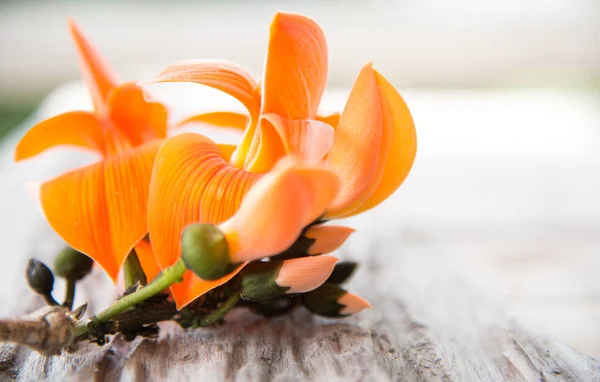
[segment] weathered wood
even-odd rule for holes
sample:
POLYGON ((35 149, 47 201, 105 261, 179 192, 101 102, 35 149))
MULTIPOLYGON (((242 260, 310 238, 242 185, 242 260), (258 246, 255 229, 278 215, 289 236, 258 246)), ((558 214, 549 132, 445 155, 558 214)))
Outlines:
MULTIPOLYGON (((355 317, 339 320, 318 318, 301 309, 290 316, 267 320, 242 309, 231 312, 224 325, 214 328, 184 331, 174 324, 162 324, 159 340, 138 340, 128 343, 117 337, 104 347, 85 345, 77 353, 47 358, 18 345, 0 346, 0 379, 37 380, 233 380, 316 380, 491 381, 512 380, 519 381, 560 380, 589 381, 600 380, 600 362, 557 342, 539 330, 513 319, 499 305, 464 281, 442 254, 442 248, 405 218, 396 216, 395 198, 381 208, 349 221, 358 231, 338 254, 342 258, 360 261, 362 265, 348 287, 370 300, 374 308, 355 317)), ((73 157, 64 156, 54 161, 27 165, 27 173, 6 166, 0 175, 11 176, 12 188, 4 190, 7 199, 13 197, 21 215, 9 214, 2 216, 3 229, 15 233, 7 254, 3 255, 8 265, 0 270, 3 277, 0 310, 2 316, 13 316, 39 308, 43 301, 28 291, 22 275, 27 259, 32 256, 48 261, 62 244, 43 222, 35 208, 16 184, 22 180, 48 178, 44 171, 67 167, 73 157)), ((78 291, 76 302, 88 301, 90 312, 97 311, 114 299, 118 291, 100 270, 95 269, 92 275, 83 281, 78 291)), ((9 159, 10 141, 0 154, 5 164, 9 159)), ((474 239, 483 231, 472 228, 474 239)), ((4 234, 4 240, 10 241, 11 235, 4 234)))

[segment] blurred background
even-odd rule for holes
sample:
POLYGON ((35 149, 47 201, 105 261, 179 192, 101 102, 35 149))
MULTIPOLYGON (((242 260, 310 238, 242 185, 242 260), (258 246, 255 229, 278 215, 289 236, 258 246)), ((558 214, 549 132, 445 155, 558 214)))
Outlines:
MULTIPOLYGON (((480 0, 266 1, 0 1, 0 136, 5 138, 0 150, 0 189, 2 214, 14 216, 1 222, 0 241, 11 242, 15 254, 24 250, 14 237, 26 237, 32 220, 21 212, 36 208, 21 189, 26 180, 43 180, 59 167, 52 161, 15 166, 11 160, 15 142, 33 122, 65 110, 90 106, 87 96, 80 84, 76 57, 66 29, 66 17, 73 17, 125 80, 146 80, 173 60, 212 57, 234 60, 259 75, 262 69, 270 20, 277 9, 304 13, 319 21, 327 36, 330 50, 329 92, 323 106, 339 110, 361 66, 369 60, 401 90, 413 112, 419 135, 419 150, 414 169, 403 187, 379 210, 394 211, 393 229, 407 246, 430 249, 432 256, 470 285, 502 303, 512 317, 543 327, 554 337, 587 354, 600 356, 600 115, 600 3, 596 0, 480 0)), ((149 87, 158 98, 178 105, 175 115, 179 117, 210 107, 215 101, 196 87, 149 87)), ((380 211, 380 225, 387 221, 380 211)))

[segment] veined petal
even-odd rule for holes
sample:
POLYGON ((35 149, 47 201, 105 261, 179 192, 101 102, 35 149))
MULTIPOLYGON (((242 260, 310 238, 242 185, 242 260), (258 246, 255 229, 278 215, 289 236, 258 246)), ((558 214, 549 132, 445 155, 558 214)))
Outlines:
POLYGON ((272 171, 268 173, 248 192, 239 209, 233 217, 220 225, 221 230, 225 233, 230 249, 230 257, 233 263, 253 260, 282 252, 289 247, 299 236, 305 227, 320 216, 335 197, 340 185, 336 173, 320 165, 305 164, 286 158, 279 163, 272 171))
POLYGON ((314 239, 315 241, 310 247, 308 251, 309 255, 324 254, 329 253, 339 248, 355 230, 349 227, 341 226, 315 225, 310 227, 304 235, 310 239, 314 239))
POLYGON ((166 137, 168 112, 165 106, 159 103, 150 101, 146 98, 150 97, 136 84, 131 83, 122 85, 116 88, 109 94, 108 103, 109 117, 114 126, 125 136, 133 146, 137 146, 148 141, 166 137))
POLYGON ((131 250, 147 232, 146 212, 151 171, 158 143, 152 143, 107 159, 101 162, 72 171, 42 185, 40 193, 43 210, 50 225, 71 247, 91 257, 116 281, 122 263, 131 250))
POLYGON ((284 154, 309 163, 319 162, 325 158, 333 143, 334 131, 331 126, 323 122, 315 120, 291 120, 275 114, 267 114, 260 117, 259 121, 260 131, 260 142, 254 159, 246 170, 254 172, 265 172, 271 169, 284 154))
POLYGON ((336 199, 328 210, 327 217, 341 217, 348 216, 360 206, 373 192, 381 180, 386 158, 390 147, 390 141, 392 134, 392 125, 386 122, 379 88, 370 62, 363 67, 351 91, 349 98, 340 118, 339 124, 335 130, 334 143, 332 148, 328 155, 327 160, 336 169, 342 180, 342 188, 336 199))
POLYGON ((161 270, 158 264, 153 251, 152 246, 149 240, 141 239, 135 246, 135 250, 139 261, 148 282, 152 281, 160 272, 161 270))
POLYGON ((360 213, 377 205, 387 198, 403 183, 411 169, 416 155, 417 143, 415 125, 407 105, 399 93, 389 81, 378 72, 374 71, 375 77, 379 90, 384 123, 389 126, 391 131, 389 153, 385 158, 381 158, 384 162, 381 180, 371 195, 353 214, 360 213))
POLYGON ((43 121, 32 127, 19 142, 15 151, 15 160, 18 161, 32 157, 52 147, 60 145, 71 145, 90 149, 103 155, 106 155, 105 146, 105 133, 101 121, 93 113, 81 111, 74 111, 65 113, 43 121))
POLYGON ((326 86, 328 66, 328 56, 326 40, 323 32, 319 26, 314 20, 297 14, 278 12, 271 23, 270 38, 263 80, 262 101, 262 109, 261 114, 275 113, 290 119, 314 119, 323 93, 326 86))
POLYGON ((102 113, 106 110, 106 101, 109 93, 118 83, 115 74, 99 53, 87 39, 73 20, 69 20, 69 27, 72 38, 75 43, 84 80, 91 94, 96 109, 102 113))
POLYGON ((319 121, 324 122, 331 126, 335 129, 339 123, 340 118, 341 114, 338 112, 332 112, 330 113, 319 113, 316 118, 319 121))
MULTIPOLYGON (((148 214, 148 226, 153 247, 158 262, 163 270, 179 259, 181 251, 181 235, 185 227, 192 223, 208 223, 217 224, 232 216, 237 211, 246 192, 260 175, 249 173, 231 166, 223 157, 221 149, 209 139, 198 134, 186 133, 171 138, 164 143, 157 155, 151 181, 148 214)), ((201 280, 190 272, 186 272, 182 283, 174 284, 171 288, 175 300, 179 309, 209 290, 222 284, 235 275, 231 274, 214 281, 201 280)))
POLYGON ((231 62, 219 60, 189 60, 172 63, 164 69, 149 82, 153 83, 160 82, 193 82, 214 88, 222 91, 232 96, 240 101, 247 109, 253 118, 257 118, 259 110, 260 97, 257 92, 258 84, 250 74, 240 66, 231 62))
POLYGON ((244 105, 250 114, 251 120, 237 149, 232 156, 232 162, 237 168, 242 168, 253 138, 260 109, 260 89, 258 84, 250 74, 240 66, 231 62, 220 60, 188 60, 171 64, 149 82, 193 82, 220 90, 234 97, 244 105))
POLYGON ((245 114, 233 112, 210 112, 193 116, 177 123, 177 127, 185 125, 189 123, 202 123, 220 127, 232 128, 242 130, 246 129, 250 120, 249 116, 245 114))

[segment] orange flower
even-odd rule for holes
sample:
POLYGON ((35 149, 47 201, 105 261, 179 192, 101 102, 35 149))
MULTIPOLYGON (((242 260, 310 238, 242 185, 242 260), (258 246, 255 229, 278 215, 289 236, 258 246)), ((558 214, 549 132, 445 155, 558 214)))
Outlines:
MULTIPOLYGON (((154 78, 153 82, 193 82, 219 89, 238 99, 249 111, 248 124, 239 147, 221 146, 198 134, 185 134, 170 139, 159 150, 151 181, 148 214, 150 236, 158 263, 163 269, 171 265, 179 258, 181 251, 180 237, 185 227, 193 222, 219 224, 230 218, 239 208, 243 197, 264 172, 270 171, 281 158, 289 156, 308 163, 325 161, 340 178, 340 190, 321 212, 327 218, 344 217, 372 208, 386 198, 404 181, 415 158, 416 144, 414 125, 406 104, 393 86, 369 64, 363 68, 352 90, 347 104, 341 116, 317 117, 317 109, 326 84, 327 70, 327 49, 323 32, 314 21, 303 16, 286 13, 277 13, 271 25, 271 34, 263 78, 261 86, 243 69, 235 64, 219 61, 191 61, 172 64, 154 78)), ((239 271, 239 266, 235 271, 218 280, 206 281, 187 273, 182 283, 173 285, 171 289, 179 308, 209 290, 227 281, 239 271)), ((324 226, 309 229, 306 236, 317 241, 311 248, 311 254, 336 249, 350 233, 349 228, 324 226)), ((238 127, 247 118, 234 113, 210 113, 195 118, 218 125, 238 127)), ((254 209, 240 224, 252 225, 252 221, 267 221, 278 207, 266 198, 261 209, 254 209)), ((240 251, 250 251, 252 256, 238 256, 234 261, 244 261, 277 254, 282 248, 273 248, 274 253, 253 252, 253 245, 233 244, 240 251)), ((286 212, 290 215, 280 223, 283 229, 298 222, 291 222, 303 207, 302 203, 288 205, 286 212)), ((269 240, 271 232, 254 231, 253 240, 269 240)), ((296 238, 302 233, 290 230, 296 238)), ((326 186, 315 184, 317 188, 326 186)))
POLYGON ((52 147, 62 145, 77 146, 97 152, 102 158, 99 162, 71 171, 43 184, 40 189, 41 206, 50 225, 70 246, 92 258, 115 280, 124 260, 131 250, 147 232, 147 202, 151 171, 155 155, 167 129, 167 109, 161 104, 149 101, 145 93, 135 84, 118 85, 113 72, 94 48, 86 39, 74 22, 70 22, 70 31, 76 46, 84 79, 91 93, 95 108, 94 112, 78 111, 68 112, 41 122, 30 129, 18 144, 15 154, 16 162, 32 157, 52 147))

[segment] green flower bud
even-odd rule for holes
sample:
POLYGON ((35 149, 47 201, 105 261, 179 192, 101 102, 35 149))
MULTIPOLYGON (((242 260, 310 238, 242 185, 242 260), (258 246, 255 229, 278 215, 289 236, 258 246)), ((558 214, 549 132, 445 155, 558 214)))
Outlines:
POLYGON ((88 274, 89 274, 93 266, 93 260, 84 254, 70 247, 65 247, 54 260, 54 272, 60 277, 74 281, 77 281, 83 278, 88 274))
POLYGON ((241 292, 242 298, 249 301, 260 302, 269 301, 282 296, 291 288, 288 286, 281 286, 276 283, 276 279, 283 262, 279 261, 273 262, 257 262, 249 264, 240 274, 241 284, 241 292))
POLYGON ((35 259, 30 259, 26 271, 26 275, 27 281, 30 287, 37 293, 43 295, 50 295, 53 289, 54 281, 54 277, 51 270, 43 263, 35 259))
POLYGON ((346 261, 336 264, 334 269, 332 273, 329 277, 326 282, 334 284, 340 284, 346 281, 352 275, 356 268, 358 264, 355 262, 344 262, 346 261))
POLYGON ((182 258, 187 268, 192 271, 199 277, 204 280, 216 280, 235 269, 229 258, 229 248, 225 237, 223 233, 217 226, 209 224, 202 224, 196 223, 186 227, 182 235, 182 258))

